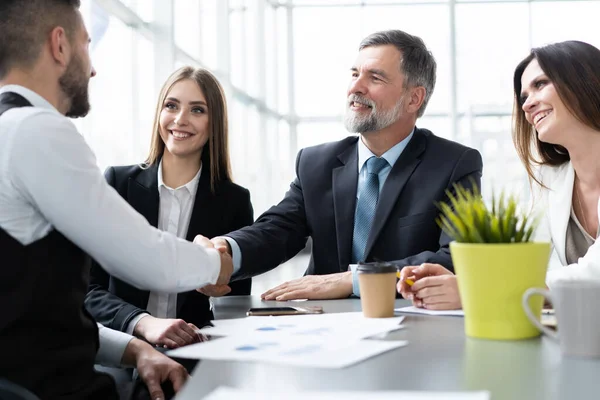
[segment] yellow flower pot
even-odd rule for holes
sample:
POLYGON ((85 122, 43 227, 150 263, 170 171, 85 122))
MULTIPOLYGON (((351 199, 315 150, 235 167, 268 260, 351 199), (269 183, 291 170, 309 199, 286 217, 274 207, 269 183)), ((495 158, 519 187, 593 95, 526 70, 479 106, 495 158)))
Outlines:
MULTIPOLYGON (((550 254, 550 243, 477 244, 451 242, 450 247, 462 304, 465 315, 465 331, 467 336, 478 338, 506 340, 531 338, 539 335, 540 331, 529 322, 521 305, 522 296, 526 289, 533 287, 545 287, 545 277, 550 254)), ((543 301, 542 296, 534 296, 530 302, 531 310, 540 318, 543 301)))

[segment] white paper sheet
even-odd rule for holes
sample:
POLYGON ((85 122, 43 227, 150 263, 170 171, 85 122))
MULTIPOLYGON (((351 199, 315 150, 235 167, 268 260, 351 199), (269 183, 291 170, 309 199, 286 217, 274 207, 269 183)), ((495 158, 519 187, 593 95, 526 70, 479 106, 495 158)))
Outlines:
POLYGON ((343 368, 390 350, 404 346, 409 342, 405 341, 355 340, 340 338, 332 341, 332 338, 313 335, 301 337, 282 335, 271 338, 266 338, 262 335, 253 334, 249 336, 233 336, 215 339, 210 341, 187 346, 167 352, 169 356, 194 359, 204 359, 246 361, 256 361, 286 365, 321 368, 343 368))
POLYGON ((439 316, 464 316, 464 310, 444 310, 440 311, 424 309, 411 306, 395 309, 395 312, 421 314, 439 316))
POLYGON ((284 393, 280 392, 256 391, 219 387, 205 398, 205 400, 237 400, 241 399, 248 400, 278 400, 282 399, 291 400, 303 400, 307 399, 316 400, 363 400, 367 399, 372 400, 490 400, 490 393, 486 391, 460 392, 399 391, 351 391, 309 392, 288 392, 284 393))
POLYGON ((213 321, 214 327, 208 327, 201 329, 204 334, 215 336, 251 335, 258 334, 270 337, 278 337, 282 335, 304 336, 309 335, 316 335, 324 337, 351 339, 357 340, 403 328, 400 324, 405 317, 400 316, 389 318, 365 318, 361 312, 353 312, 351 313, 340 313, 307 315, 251 317, 213 321))

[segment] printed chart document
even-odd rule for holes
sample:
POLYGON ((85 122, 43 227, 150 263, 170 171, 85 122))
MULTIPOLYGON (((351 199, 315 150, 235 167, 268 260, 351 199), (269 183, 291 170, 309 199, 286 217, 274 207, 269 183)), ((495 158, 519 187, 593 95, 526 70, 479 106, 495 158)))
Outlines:
POLYGON ((439 316, 464 316, 464 310, 440 310, 442 311, 423 309, 424 308, 419 308, 412 306, 407 307, 399 308, 395 309, 395 312, 409 313, 418 314, 430 315, 439 316))
POLYGON ((324 368, 343 368, 390 350, 407 345, 406 341, 362 340, 368 337, 379 335, 402 328, 400 324, 405 317, 398 317, 374 319, 364 317, 361 312, 307 315, 255 317, 213 321, 214 327, 202 329, 203 333, 213 336, 226 336, 205 342, 187 346, 168 352, 171 356, 184 358, 247 361, 254 361, 296 366, 324 368))
POLYGON ((316 333, 302 336, 288 335, 281 335, 268 338, 263 335, 231 336, 187 346, 167 352, 168 356, 196 359, 230 360, 239 361, 254 361, 293 366, 321 368, 344 368, 383 353, 406 345, 408 341, 359 340, 339 338, 335 340, 321 336, 316 333))
POLYGON ((335 338, 353 339, 357 340, 403 328, 400 324, 403 320, 403 316, 388 318, 365 318, 361 312, 352 312, 350 313, 338 313, 311 315, 273 316, 258 316, 234 319, 212 321, 215 327, 207 327, 202 329, 202 333, 214 336, 226 336, 260 334, 271 337, 279 336, 283 334, 304 336, 312 334, 323 337, 328 336, 335 338))
POLYGON ((462 392, 437 392, 415 391, 357 391, 305 392, 296 392, 288 393, 261 391, 261 392, 223 387, 219 387, 205 398, 205 400, 230 400, 234 399, 257 400, 278 400, 282 399, 291 400, 303 400, 307 399, 316 400, 363 400, 367 399, 372 400, 490 400, 490 393, 486 391, 462 392))

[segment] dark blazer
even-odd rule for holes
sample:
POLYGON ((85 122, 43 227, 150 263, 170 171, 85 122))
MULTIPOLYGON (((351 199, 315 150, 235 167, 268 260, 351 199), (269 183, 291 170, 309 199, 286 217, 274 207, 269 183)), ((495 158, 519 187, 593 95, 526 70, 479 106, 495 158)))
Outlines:
MULTIPOLYGON (((197 234, 211 238, 251 224, 253 220, 253 211, 248 190, 231 182, 222 182, 217 185, 213 195, 210 190, 210 169, 209 162, 204 162, 191 215, 186 239, 192 241, 197 234)), ((85 300, 86 307, 97 321, 110 328, 125 332, 129 323, 134 317, 146 311, 150 291, 140 290, 110 275, 98 264, 94 262, 91 271, 89 290, 85 300)), ((157 227, 159 214, 158 165, 154 164, 147 169, 142 169, 139 165, 116 167, 109 167, 104 174, 107 180, 132 207, 146 218, 151 225, 157 227)), ((208 297, 196 291, 191 291, 178 294, 177 301, 177 317, 201 327, 214 318, 210 306, 208 297)), ((232 295, 249 295, 251 290, 251 279, 231 283, 232 295)))
MULTIPOLYGON (((306 148, 299 152, 296 163, 296 178, 282 201, 261 215, 253 225, 228 234, 239 244, 242 255, 242 265, 237 278, 248 277, 268 271, 297 254, 305 245, 308 237, 312 237, 312 255, 306 274, 327 274, 347 271, 350 262, 358 177, 358 162, 357 137, 353 136, 339 141, 306 148)), ((482 159, 478 151, 448 140, 437 137, 427 130, 415 128, 414 135, 390 172, 382 189, 365 252, 367 261, 378 259, 397 262, 400 266, 416 265, 426 262, 439 263, 453 271, 449 248, 450 238, 441 231, 436 222, 439 213, 435 203, 446 200, 445 190, 451 189, 454 182, 468 187, 480 183, 482 172, 482 159)))

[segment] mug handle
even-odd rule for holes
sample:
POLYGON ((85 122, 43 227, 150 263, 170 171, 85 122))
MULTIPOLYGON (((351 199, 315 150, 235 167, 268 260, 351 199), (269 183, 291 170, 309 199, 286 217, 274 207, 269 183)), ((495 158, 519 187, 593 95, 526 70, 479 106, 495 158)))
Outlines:
POLYGON ((542 332, 547 335, 554 340, 558 340, 558 333, 550 329, 545 326, 535 317, 533 313, 529 307, 529 298, 534 295, 541 295, 552 303, 552 297, 550 291, 545 289, 533 288, 529 288, 524 292, 522 299, 522 306, 524 310, 526 315, 532 324, 538 328, 542 332))

